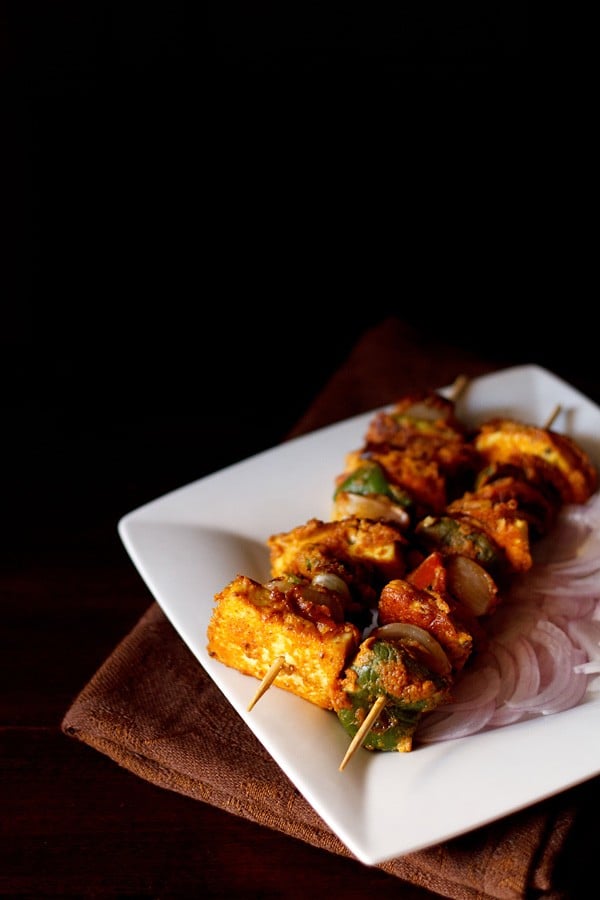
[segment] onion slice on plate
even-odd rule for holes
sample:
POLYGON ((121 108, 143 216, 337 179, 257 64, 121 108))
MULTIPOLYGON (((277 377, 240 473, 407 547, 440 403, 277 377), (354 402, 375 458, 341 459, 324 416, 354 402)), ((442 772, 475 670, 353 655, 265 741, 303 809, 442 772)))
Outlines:
POLYGON ((596 494, 584 505, 563 507, 552 535, 546 537, 530 571, 517 577, 486 624, 490 644, 457 678, 453 701, 425 715, 415 738, 424 742, 448 740, 538 716, 555 714, 581 703, 587 692, 600 691, 600 494, 596 494))

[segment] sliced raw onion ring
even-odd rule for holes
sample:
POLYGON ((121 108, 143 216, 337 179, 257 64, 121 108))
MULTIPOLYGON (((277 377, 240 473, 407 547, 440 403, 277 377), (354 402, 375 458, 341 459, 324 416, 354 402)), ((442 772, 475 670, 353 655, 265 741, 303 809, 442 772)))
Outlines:
POLYGON ((516 578, 496 611, 486 624, 489 640, 484 659, 476 660, 472 669, 465 670, 458 676, 455 695, 457 702, 443 705, 425 717, 416 735, 423 741, 442 741, 536 717, 563 711, 581 703, 587 693, 600 691, 600 491, 587 504, 562 508, 556 530, 544 540, 531 570, 516 578), (497 669, 498 689, 494 699, 490 672, 497 669), (462 697, 458 687, 469 674, 462 697))
POLYGON ((442 708, 426 716, 423 723, 418 732, 418 740, 425 742, 454 739, 471 735, 483 729, 489 722, 495 710, 495 705, 493 700, 486 704, 466 710, 444 714, 442 708))

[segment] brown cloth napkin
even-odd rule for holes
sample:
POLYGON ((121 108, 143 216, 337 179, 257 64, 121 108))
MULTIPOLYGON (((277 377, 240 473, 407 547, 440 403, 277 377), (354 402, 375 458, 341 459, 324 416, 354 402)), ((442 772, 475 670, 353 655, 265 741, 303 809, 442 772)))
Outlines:
MULTIPOLYGON (((340 855, 353 856, 294 787, 228 703, 177 634, 156 603, 152 605, 81 692, 63 718, 62 730, 109 756, 120 765, 155 784, 211 804, 340 855)), ((600 779, 595 779, 492 824, 426 850, 412 853, 380 865, 381 869, 405 881, 454 900, 484 900, 488 898, 573 898, 573 866, 581 868, 585 859, 592 860, 593 813, 600 798, 600 779)), ((436 341, 393 317, 366 332, 342 367, 338 370, 291 433, 290 437, 390 402, 409 391, 451 384, 460 372, 472 377, 502 366, 436 341)))

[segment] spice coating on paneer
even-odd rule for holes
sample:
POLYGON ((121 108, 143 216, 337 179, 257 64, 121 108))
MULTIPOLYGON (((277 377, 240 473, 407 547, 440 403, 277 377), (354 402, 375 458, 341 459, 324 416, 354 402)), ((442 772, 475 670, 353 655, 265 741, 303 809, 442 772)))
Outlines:
POLYGON ((346 455, 344 472, 337 477, 332 517, 338 518, 355 504, 358 508, 369 509, 367 486, 371 480, 374 494, 388 497, 380 515, 385 518, 398 518, 407 525, 427 514, 441 513, 449 501, 462 493, 471 481, 479 462, 477 452, 468 439, 466 430, 456 417, 453 402, 433 392, 422 392, 406 397, 389 410, 376 413, 368 426, 363 447, 346 455), (376 468, 380 471, 379 487, 375 487, 375 479, 364 476, 361 483, 352 473, 367 473, 376 468), (406 515, 398 515, 398 506, 406 515))
POLYGON ((511 420, 494 419, 481 425, 475 438, 474 447, 487 463, 504 463, 516 465, 523 471, 528 481, 552 484, 560 496, 562 503, 585 503, 598 487, 598 472, 583 449, 569 436, 511 420))
POLYGON ((533 538, 539 538, 549 533, 555 522, 562 503, 550 487, 542 483, 534 484, 525 480, 515 467, 490 464, 478 474, 475 486, 476 495, 493 503, 514 501, 522 518, 527 521, 533 538))
POLYGON ((353 452, 347 455, 345 472, 342 478, 347 480, 349 475, 367 464, 378 465, 389 483, 398 490, 403 490, 410 499, 413 517, 419 517, 427 512, 442 511, 448 501, 447 490, 447 482, 436 460, 420 456, 413 456, 398 449, 383 447, 353 452))
POLYGON ((312 579, 317 573, 328 573, 338 576, 346 583, 357 605, 356 610, 348 609, 349 614, 376 606, 379 590, 388 579, 402 576, 406 570, 406 554, 408 543, 400 528, 388 522, 376 521, 354 517, 327 522, 314 518, 288 532, 275 534, 269 537, 267 542, 270 549, 272 576, 277 577, 293 574, 312 579))
MULTIPOLYGON (((315 604, 320 608, 310 610, 310 617, 297 599, 297 587, 284 590, 263 585, 241 574, 214 597, 216 602, 207 630, 209 654, 224 664, 259 679, 263 678, 276 658, 282 656, 285 662, 275 681, 276 686, 289 691, 324 709, 332 709, 336 682, 359 645, 361 634, 352 623, 336 621, 328 612, 326 604, 315 604)), ((313 590, 310 586, 310 596, 314 596, 313 590)))

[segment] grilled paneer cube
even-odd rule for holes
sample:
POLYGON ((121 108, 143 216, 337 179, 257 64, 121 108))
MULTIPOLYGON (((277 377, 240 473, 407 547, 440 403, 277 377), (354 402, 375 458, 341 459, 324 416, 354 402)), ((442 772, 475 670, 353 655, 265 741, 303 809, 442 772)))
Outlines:
POLYGON ((466 428, 455 415, 455 407, 453 402, 434 392, 423 392, 419 394, 410 395, 397 402, 390 411, 380 411, 373 416, 366 433, 365 451, 399 450, 416 460, 433 462, 447 483, 447 493, 450 499, 462 491, 479 463, 478 455, 466 428))
POLYGON ((342 607, 334 592, 303 579, 276 579, 264 585, 246 576, 240 575, 215 596, 216 603, 207 630, 209 654, 224 664, 259 679, 264 677, 275 659, 283 657, 284 663, 275 680, 275 685, 299 696, 324 709, 332 709, 338 680, 359 646, 361 634, 357 627, 343 620, 342 607))
POLYGON ((487 499, 494 503, 516 501, 521 516, 528 521, 532 539, 539 538, 549 533, 555 522, 562 503, 554 490, 540 481, 537 485, 525 480, 522 473, 515 467, 492 464, 487 466, 478 474, 475 486, 475 494, 482 499, 487 499))
POLYGON ((585 451, 568 436, 546 429, 524 424, 517 421, 497 418, 485 423, 479 427, 474 443, 476 450, 487 463, 509 464, 520 468, 526 479, 534 484, 544 484, 551 485, 564 504, 586 502, 598 487, 598 473, 585 451))
POLYGON ((383 443, 403 447, 406 436, 415 435, 438 436, 445 443, 457 439, 464 440, 466 433, 465 427, 455 415, 455 402, 434 391, 423 391, 403 396, 388 410, 376 412, 370 421, 366 435, 367 443, 383 443))
POLYGON ((426 456, 412 455, 399 449, 382 446, 347 454, 345 462, 345 473, 337 480, 341 483, 348 480, 348 476, 367 466, 378 466, 388 484, 401 496, 401 491, 405 498, 403 504, 413 520, 418 519, 427 513, 442 512, 448 501, 446 478, 437 461, 426 456))
POLYGON ((461 494, 472 481, 473 475, 479 464, 479 457, 464 428, 454 414, 454 403, 435 392, 423 392, 402 398, 391 409, 376 413, 369 424, 363 447, 347 454, 344 472, 337 477, 332 518, 338 519, 351 513, 399 521, 408 527, 427 514, 440 514, 450 500, 461 494))
POLYGON ((394 577, 401 577, 406 570, 406 557, 408 542, 400 527, 392 523, 353 517, 327 522, 314 518, 290 531, 271 535, 267 542, 270 549, 271 569, 273 577, 293 575, 311 579, 318 574, 329 574, 337 576, 348 586, 351 597, 346 608, 346 616, 351 622, 376 605, 380 590, 384 583, 394 577))

